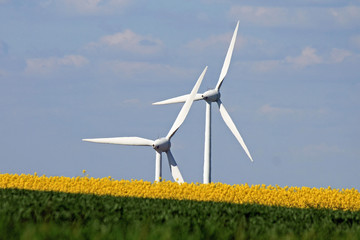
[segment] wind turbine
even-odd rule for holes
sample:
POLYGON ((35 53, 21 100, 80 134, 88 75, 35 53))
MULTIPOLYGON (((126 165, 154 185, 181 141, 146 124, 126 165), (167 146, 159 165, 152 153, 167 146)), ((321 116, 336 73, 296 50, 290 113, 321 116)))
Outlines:
POLYGON ((202 73, 198 79, 190 94, 186 98, 185 102, 178 115, 176 119, 166 137, 161 138, 154 140, 138 137, 124 137, 106 138, 84 139, 82 140, 85 141, 99 143, 117 144, 124 145, 147 146, 152 146, 156 153, 155 181, 161 181, 162 173, 162 153, 165 152, 167 156, 171 174, 174 180, 179 183, 183 183, 184 181, 177 164, 170 150, 171 144, 171 139, 176 132, 184 121, 189 111, 205 74, 207 69, 206 66, 202 73))
MULTIPOLYGON (((205 100, 206 104, 205 136, 204 155, 203 183, 207 183, 211 182, 211 103, 216 102, 219 108, 220 113, 223 119, 226 124, 238 141, 252 162, 253 160, 249 151, 244 142, 240 134, 230 116, 224 106, 220 98, 221 96, 220 89, 227 73, 230 63, 236 39, 239 23, 238 21, 232 37, 218 81, 215 88, 207 91, 202 94, 197 94, 194 101, 201 100, 205 100)), ((153 105, 158 105, 176 103, 184 102, 187 99, 188 95, 185 95, 177 97, 158 102, 153 103, 153 105)))

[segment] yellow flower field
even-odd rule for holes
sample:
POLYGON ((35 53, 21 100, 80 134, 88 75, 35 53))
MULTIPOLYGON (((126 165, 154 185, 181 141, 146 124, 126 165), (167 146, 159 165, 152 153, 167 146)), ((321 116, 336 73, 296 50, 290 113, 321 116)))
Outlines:
POLYGON ((180 184, 171 181, 157 182, 151 182, 140 180, 114 180, 110 177, 106 178, 78 177, 74 178, 64 177, 53 177, 39 176, 35 173, 34 175, 16 174, 0 174, 0 188, 12 188, 45 191, 52 191, 72 193, 79 193, 103 195, 122 196, 149 198, 205 201, 226 202, 240 204, 245 203, 300 208, 325 208, 337 210, 341 210, 360 211, 360 194, 358 190, 354 189, 342 189, 342 190, 327 188, 287 187, 241 184, 243 185, 231 185, 219 183, 203 184, 186 183, 180 184))

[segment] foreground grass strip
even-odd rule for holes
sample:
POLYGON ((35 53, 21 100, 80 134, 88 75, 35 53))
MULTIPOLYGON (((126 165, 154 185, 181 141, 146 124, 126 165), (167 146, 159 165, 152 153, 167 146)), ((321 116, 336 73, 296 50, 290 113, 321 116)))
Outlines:
POLYGON ((205 202, 182 200, 173 200, 121 197, 101 196, 90 194, 76 194, 22 190, 16 189, 0 189, 0 239, 120 239, 174 239, 271 239, 360 239, 360 212, 338 211, 327 209, 302 209, 266 206, 254 204, 234 204, 219 202, 205 202))
POLYGON ((220 183, 202 184, 187 183, 181 184, 169 181, 152 183, 147 181, 127 180, 113 180, 111 177, 98 179, 85 177, 67 178, 69 177, 50 177, 33 175, 17 174, 0 174, 0 188, 6 189, 11 188, 46 191, 51 191, 71 193, 84 193, 89 194, 147 198, 187 200, 223 202, 241 204, 256 204, 272 206, 279 206, 297 208, 323 208, 337 210, 341 210, 360 211, 360 194, 358 190, 354 189, 343 189, 341 190, 328 188, 288 187, 257 185, 229 185, 220 183))

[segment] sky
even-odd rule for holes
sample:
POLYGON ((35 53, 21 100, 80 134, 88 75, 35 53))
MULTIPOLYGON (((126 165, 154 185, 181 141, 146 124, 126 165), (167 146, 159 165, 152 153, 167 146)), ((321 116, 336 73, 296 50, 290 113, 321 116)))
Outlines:
MULTIPOLYGON (((237 39, 229 71, 221 87, 221 98, 255 160, 251 162, 222 119, 216 105, 212 104, 212 181, 230 184, 259 184, 289 186, 348 188, 360 189, 360 127, 360 1, 328 0, 259 1, 205 0, 194 1, 64 0, 0 0, 0 172, 74 177, 83 175, 83 168, 90 177, 101 178, 155 180, 155 151, 150 147, 126 146, 83 142, 82 138, 137 136, 151 139, 166 136, 183 105, 152 106, 153 102, 189 93, 205 66, 209 67, 199 91, 203 92, 216 86, 236 22, 240 21, 237 39)), ((186 182, 202 182, 205 117, 205 102, 195 101, 185 121, 172 139, 172 152, 186 182)), ((162 166, 164 179, 172 180, 165 154, 162 166)))

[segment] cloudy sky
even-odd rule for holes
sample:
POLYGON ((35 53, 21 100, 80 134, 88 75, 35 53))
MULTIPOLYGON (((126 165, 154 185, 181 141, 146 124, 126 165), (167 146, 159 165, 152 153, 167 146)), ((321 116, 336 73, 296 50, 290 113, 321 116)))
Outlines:
MULTIPOLYGON (((250 161, 221 118, 218 109, 213 105, 212 157, 213 181, 234 184, 264 184, 313 187, 360 188, 360 127, 360 1, 310 0, 278 1, 245 1, 216 0, 186 1, 72 0, 0 0, 0 173, 36 173, 51 176, 81 176, 84 168, 91 177, 112 177, 116 179, 141 179, 153 181, 155 168, 155 153, 153 148, 98 144, 82 142, 82 138, 137 136, 153 139, 167 135, 182 105, 152 106, 152 102, 188 93, 205 66, 210 66, 200 88, 200 93, 215 87, 232 34, 238 19, 240 24, 230 69, 221 89, 222 99, 251 152, 254 162, 250 161)), ((186 120, 172 140, 172 151, 185 180, 189 182, 202 182, 205 103, 200 101, 194 103, 186 120)), ((163 177, 170 180, 171 176, 164 156, 163 177)))

